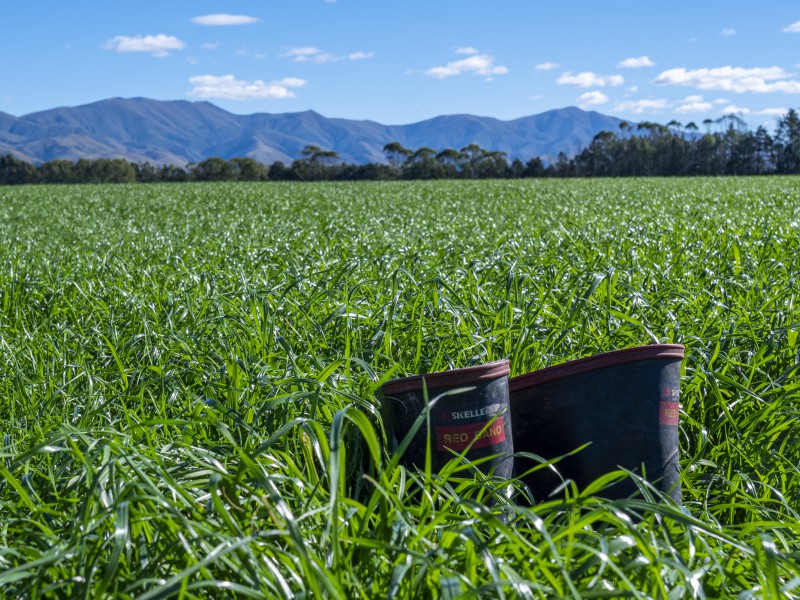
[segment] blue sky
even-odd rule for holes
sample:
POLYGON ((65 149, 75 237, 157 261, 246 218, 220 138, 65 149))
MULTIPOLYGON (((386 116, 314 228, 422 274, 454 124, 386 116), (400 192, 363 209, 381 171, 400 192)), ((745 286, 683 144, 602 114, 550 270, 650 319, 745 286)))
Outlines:
POLYGON ((110 2, 106 1, 18 0, 4 3, 0 19, 0 110, 16 116, 59 106, 74 106, 112 97, 145 97, 163 100, 207 100, 235 113, 317 111, 328 117, 375 120, 387 124, 406 124, 443 114, 467 113, 510 119, 572 105, 631 120, 697 122, 737 112, 752 125, 774 126, 777 116, 800 105, 800 5, 795 2, 691 1, 651 2, 578 0, 573 2, 440 0, 219 0, 110 2))

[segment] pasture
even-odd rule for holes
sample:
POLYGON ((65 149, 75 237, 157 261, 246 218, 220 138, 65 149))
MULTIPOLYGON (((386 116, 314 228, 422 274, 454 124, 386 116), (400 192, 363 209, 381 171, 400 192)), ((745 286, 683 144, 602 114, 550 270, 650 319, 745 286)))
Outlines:
POLYGON ((800 178, 464 181, 327 184, 192 184, 0 187, 0 597, 236 598, 293 597, 366 598, 600 598, 800 597, 800 521, 800 178), (376 389, 387 379, 510 358, 512 376, 594 353, 650 343, 684 343, 680 425, 683 507, 662 501, 642 483, 643 497, 611 502, 567 487, 558 497, 532 498, 520 484, 492 481, 468 464, 455 464, 443 474, 405 470, 386 445, 376 389))

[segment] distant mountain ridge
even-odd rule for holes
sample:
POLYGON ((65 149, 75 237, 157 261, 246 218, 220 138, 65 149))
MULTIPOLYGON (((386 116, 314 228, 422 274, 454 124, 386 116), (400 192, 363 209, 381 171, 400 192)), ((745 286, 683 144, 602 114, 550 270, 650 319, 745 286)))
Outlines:
POLYGON ((561 151, 570 156, 589 144, 596 134, 604 130, 618 130, 621 119, 570 107, 507 121, 471 115, 446 115, 407 125, 384 125, 376 122, 325 117, 313 111, 295 113, 236 115, 207 102, 159 101, 142 98, 114 98, 76 107, 62 107, 17 117, 0 112, 0 155, 11 153, 21 159, 36 163, 59 159, 122 158, 132 162, 184 165, 214 156, 225 158, 251 157, 265 164, 281 161, 288 164, 300 156, 300 150, 311 144, 337 152, 343 161, 358 164, 386 161, 382 149, 387 143, 398 142, 412 151, 426 146, 438 151, 448 148, 458 149, 474 143, 488 150, 507 152, 509 158, 526 160, 538 156, 552 161, 561 151))

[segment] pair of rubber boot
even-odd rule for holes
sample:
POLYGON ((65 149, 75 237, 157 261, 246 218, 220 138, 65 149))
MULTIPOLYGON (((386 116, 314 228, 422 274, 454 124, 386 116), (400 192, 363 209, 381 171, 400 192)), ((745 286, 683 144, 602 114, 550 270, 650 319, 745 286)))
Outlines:
MULTIPOLYGON (((660 344, 614 351, 560 364, 510 379, 508 360, 461 369, 394 380, 382 385, 384 417, 395 440, 402 440, 420 415, 429 409, 429 426, 420 427, 402 459, 407 466, 423 464, 429 443, 433 469, 438 470, 456 454, 463 453, 483 471, 504 478, 519 476, 529 487, 536 499, 545 499, 569 479, 582 489, 603 475, 621 468, 637 473, 679 504, 681 499, 678 435, 681 365, 685 347, 674 344, 660 344), (554 461, 552 466, 542 467, 542 461, 554 461)), ((599 492, 606 498, 625 498, 637 492, 635 479, 625 478, 599 492)))

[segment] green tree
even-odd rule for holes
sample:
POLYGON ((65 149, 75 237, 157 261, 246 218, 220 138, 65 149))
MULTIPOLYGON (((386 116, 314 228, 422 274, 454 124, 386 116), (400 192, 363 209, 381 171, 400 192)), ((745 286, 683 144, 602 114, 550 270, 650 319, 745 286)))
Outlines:
POLYGON ((0 158, 0 185, 17 185, 35 183, 37 173, 35 167, 29 163, 16 158, 12 154, 8 154, 0 158))
POLYGON ((576 175, 576 168, 575 161, 571 161, 567 155, 562 150, 557 156, 555 163, 548 170, 549 172, 558 177, 571 177, 576 175))
POLYGON ((543 161, 540 157, 535 157, 528 160, 525 164, 525 168, 522 174, 526 177, 544 177, 547 171, 543 161))
POLYGON ((505 178, 507 174, 508 168, 507 153, 500 151, 485 151, 480 158, 478 162, 478 172, 477 176, 480 178, 505 178))
POLYGON ((169 164, 163 164, 158 170, 156 176, 156 181, 169 182, 187 182, 190 178, 190 174, 184 169, 178 166, 169 164))
POLYGON ((262 181, 268 178, 266 167, 251 157, 233 158, 230 162, 236 179, 240 181, 262 181))
POLYGON ((793 174, 800 173, 800 116, 795 109, 790 109, 779 121, 775 136, 775 162, 778 173, 793 174))
POLYGON ((232 165, 224 159, 219 157, 212 157, 199 162, 192 170, 193 178, 198 181, 228 181, 235 180, 236 174, 232 165))
POLYGON ((515 158, 509 166, 508 177, 516 179, 521 178, 525 176, 525 165, 521 159, 515 158))
POLYGON ((424 147, 417 150, 409 157, 404 166, 403 171, 404 177, 410 179, 436 179, 441 177, 441 168, 436 159, 436 151, 429 147, 424 147))
POLYGON ((449 178, 455 178, 460 176, 463 172, 463 161, 467 158, 465 154, 453 148, 447 148, 436 155, 436 159, 442 167, 443 175, 449 178))
POLYGON ((300 153, 303 158, 296 160, 292 163, 292 168, 300 180, 319 180, 333 178, 334 174, 331 169, 339 162, 339 156, 337 152, 328 150, 324 150, 315 145, 307 145, 302 149, 300 153))
POLYGON ((774 163, 772 160, 774 153, 774 143, 772 138, 767 131, 765 127, 759 126, 755 133, 755 156, 753 157, 755 174, 764 174, 769 172, 774 169, 774 163))
POLYGON ((268 172, 268 179, 274 181, 289 181, 297 179, 297 175, 291 167, 287 167, 282 161, 276 161, 270 165, 268 172))
POLYGON ((395 173, 399 174, 404 164, 413 153, 412 151, 404 147, 397 141, 386 144, 383 148, 383 152, 395 173))
POLYGON ((486 152, 483 148, 476 144, 472 143, 460 149, 460 151, 464 156, 464 169, 467 177, 474 179, 479 175, 479 164, 486 152))
POLYGON ((93 183, 132 183, 136 181, 136 170, 132 164, 123 159, 98 159, 89 163, 88 170, 89 176, 93 183))
POLYGON ((74 172, 75 164, 71 161, 60 159, 43 163, 39 168, 39 178, 41 182, 49 184, 55 184, 76 183, 77 181, 74 172))
POLYGON ((141 162, 134 165, 136 181, 140 183, 149 183, 158 181, 159 177, 157 169, 149 162, 141 162))

